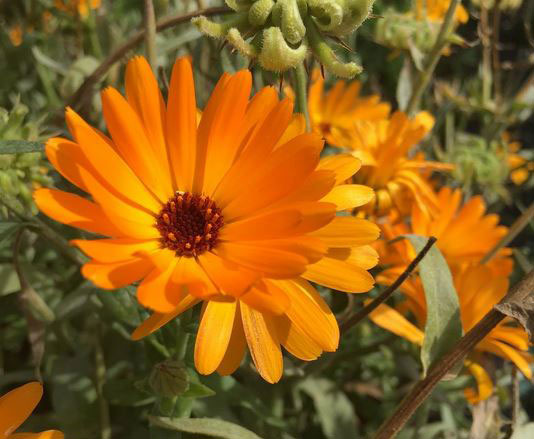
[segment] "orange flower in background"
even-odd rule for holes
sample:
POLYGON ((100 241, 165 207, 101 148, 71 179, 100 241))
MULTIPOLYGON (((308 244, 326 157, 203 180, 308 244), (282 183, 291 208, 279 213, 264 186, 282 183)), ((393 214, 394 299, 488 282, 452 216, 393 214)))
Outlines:
POLYGON ((0 439, 61 439, 65 436, 61 432, 54 430, 50 430, 39 433, 13 433, 30 415, 39 402, 43 394, 43 390, 42 385, 38 382, 30 382, 15 389, 7 393, 0 397, 0 439))
POLYGON ((532 171, 534 171, 534 162, 530 162, 524 157, 520 153, 522 145, 517 141, 512 141, 510 134, 507 132, 502 133, 502 140, 507 146, 506 156, 509 172, 509 179, 516 185, 521 185, 527 181, 532 171))
POLYGON ((8 35, 10 40, 13 45, 13 46, 17 47, 21 45, 23 40, 24 32, 23 28, 20 24, 16 24, 9 30, 8 35))
POLYGON ((426 174, 432 170, 452 170, 452 165, 437 162, 427 161, 420 155, 410 157, 410 152, 425 136, 433 127, 434 119, 429 113, 421 112, 412 120, 405 114, 397 110, 389 119, 372 121, 354 120, 352 129, 345 135, 339 135, 333 144, 339 145, 362 161, 362 170, 355 176, 354 181, 372 187, 376 193, 375 201, 366 206, 366 210, 373 215, 382 216, 392 211, 401 216, 409 214, 414 203, 427 214, 438 211, 438 201, 426 174))
MULTIPOLYGON (((415 17, 419 20, 427 19, 431 21, 438 22, 443 22, 451 2, 451 0, 415 0, 415 17)), ((456 24, 461 23, 465 23, 469 20, 469 15, 465 8, 461 4, 456 7, 454 20, 456 24)))
POLYGON ((310 118, 313 131, 325 138, 329 143, 334 144, 338 138, 352 128, 355 120, 375 121, 387 118, 390 111, 390 104, 380 101, 380 96, 374 95, 364 97, 360 96, 361 85, 359 81, 346 82, 341 80, 337 81, 329 91, 324 93, 324 80, 319 71, 315 69, 309 90, 308 103, 310 118))
POLYGON ((82 17, 87 17, 90 9, 98 9, 101 5, 101 0, 54 0, 54 6, 58 9, 69 13, 73 15, 77 14, 82 17))
MULTIPOLYGON (((534 361, 534 357, 527 352, 529 346, 527 333, 521 328, 511 325, 511 319, 507 319, 495 327, 474 349, 473 353, 469 355, 464 364, 477 382, 477 389, 469 388, 465 389, 466 398, 472 403, 476 403, 491 396, 493 389, 493 383, 487 371, 483 366, 484 362, 483 354, 494 354, 506 360, 512 361, 528 379, 532 378, 530 364, 534 361)), ((464 332, 468 331, 476 325, 494 305, 502 299, 508 290, 508 278, 497 273, 488 266, 480 265, 471 265, 453 272, 454 282, 459 300, 461 320, 464 332)), ((412 304, 418 305, 409 307, 416 317, 417 327, 403 316, 404 311, 402 306, 397 310, 386 305, 381 305, 374 311, 370 315, 371 320, 379 326, 414 343, 421 345, 424 338, 424 328, 426 317, 426 303, 423 288, 420 280, 410 279, 404 282, 409 284, 407 296, 412 304)))
POLYGON ((302 120, 293 117, 291 100, 279 101, 275 89, 266 87, 249 100, 251 81, 250 71, 222 75, 198 122, 193 77, 189 59, 180 59, 173 68, 167 106, 146 59, 137 56, 128 65, 126 72, 126 99, 111 87, 102 92, 103 112, 111 138, 89 126, 71 109, 66 110, 67 123, 75 141, 58 138, 49 139, 46 148, 48 158, 62 175, 91 196, 94 201, 54 189, 39 189, 33 195, 40 210, 60 222, 111 238, 73 241, 91 260, 81 268, 83 275, 102 288, 116 289, 140 280, 136 295, 140 303, 156 312, 133 333, 135 339, 143 338, 200 301, 204 306, 195 348, 195 364, 200 373, 231 374, 241 363, 247 344, 259 373, 269 382, 278 382, 282 373, 281 345, 298 358, 311 360, 338 347, 339 331, 334 315, 309 281, 347 292, 364 292, 372 288, 374 280, 367 270, 377 264, 377 253, 370 245, 378 236, 378 226, 358 218, 336 216, 336 211, 357 208, 373 199, 373 190, 363 185, 341 184, 358 171, 361 162, 347 154, 319 160, 323 142, 317 134, 302 133, 302 120))
MULTIPOLYGON (((411 216, 411 225, 404 223, 390 224, 386 223, 381 226, 384 239, 377 244, 382 264, 391 267, 380 273, 378 281, 387 284, 392 283, 414 258, 416 254, 408 240, 402 240, 390 244, 386 243, 404 234, 414 234, 422 236, 433 236, 437 238, 436 244, 453 271, 467 265, 479 262, 507 233, 508 228, 499 224, 499 216, 495 214, 487 214, 485 204, 481 196, 475 196, 469 199, 465 204, 461 205, 462 194, 459 189, 454 190, 444 187, 437 194, 439 209, 432 217, 427 215, 415 204, 411 216)), ((513 268, 513 261, 510 256, 512 249, 502 248, 488 265, 497 273, 505 276, 509 275, 513 268)))

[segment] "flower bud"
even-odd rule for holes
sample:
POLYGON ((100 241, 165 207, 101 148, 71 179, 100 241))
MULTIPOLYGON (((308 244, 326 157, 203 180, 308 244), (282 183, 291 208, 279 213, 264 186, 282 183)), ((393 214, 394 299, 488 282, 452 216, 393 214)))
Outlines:
POLYGON ((189 378, 185 367, 183 363, 179 361, 169 359, 155 365, 152 370, 148 379, 149 385, 155 394, 167 398, 172 398, 183 394, 189 387, 189 378))
POLYGON ((291 48, 286 42, 280 28, 276 27, 271 27, 263 31, 262 47, 258 59, 261 66, 267 70, 278 72, 284 71, 295 67, 304 60, 307 50, 307 46, 303 43, 296 49, 291 48))

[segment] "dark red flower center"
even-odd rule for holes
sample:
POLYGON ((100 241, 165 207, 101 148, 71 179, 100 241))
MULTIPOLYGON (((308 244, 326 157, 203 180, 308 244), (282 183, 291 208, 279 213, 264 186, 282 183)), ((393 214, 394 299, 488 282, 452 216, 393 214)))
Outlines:
POLYGON ((161 235, 161 244, 163 248, 167 248, 176 252, 178 256, 194 257, 206 251, 210 250, 216 245, 219 231, 224 223, 221 211, 210 198, 202 195, 194 195, 188 192, 182 193, 177 192, 163 207, 157 218, 156 226, 161 235))

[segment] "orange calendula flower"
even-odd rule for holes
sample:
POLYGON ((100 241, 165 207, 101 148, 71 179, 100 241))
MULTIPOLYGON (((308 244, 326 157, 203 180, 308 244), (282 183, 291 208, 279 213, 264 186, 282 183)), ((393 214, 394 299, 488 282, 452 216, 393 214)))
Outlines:
POLYGON ((67 12, 73 15, 77 14, 82 17, 87 17, 90 9, 98 9, 101 5, 101 0, 54 0, 54 4, 57 9, 67 12))
POLYGON ((309 280, 345 292, 364 292, 372 288, 374 280, 367 270, 377 264, 377 253, 370 245, 378 236, 378 226, 358 218, 336 216, 336 211, 356 208, 374 199, 373 190, 363 185, 341 184, 359 170, 360 162, 348 154, 320 159, 323 141, 316 133, 302 133, 302 118, 293 116, 291 100, 279 101, 275 89, 266 87, 250 99, 251 77, 249 70, 221 77, 198 121, 192 70, 188 59, 179 59, 173 68, 167 106, 146 60, 138 56, 128 64, 126 75, 126 99, 111 87, 102 92, 103 112, 111 138, 89 126, 71 108, 65 113, 74 141, 58 138, 49 140, 45 149, 52 164, 69 180, 92 196, 92 200, 53 189, 37 189, 34 197, 40 209, 55 220, 111 238, 92 240, 75 240, 75 244, 92 259, 82 267, 83 275, 104 289, 116 289, 140 280, 136 295, 140 303, 156 312, 133 333, 135 339, 143 338, 200 301, 204 306, 195 348, 195 364, 200 373, 230 374, 240 365, 247 343, 258 371, 268 382, 278 382, 282 373, 281 345, 298 358, 312 361, 324 351, 335 351, 340 333, 334 316, 309 280))
MULTIPOLYGON (((473 353, 469 355, 464 364, 477 382, 477 389, 469 388, 465 389, 466 398, 473 404, 488 398, 492 394, 493 388, 492 380, 483 366, 484 360, 483 354, 489 353, 513 362, 529 380, 533 377, 530 365, 534 360, 533 356, 527 352, 529 346, 527 334, 523 329, 512 325, 511 319, 506 319, 495 327, 474 349, 473 353)), ((497 273, 489 267, 484 265, 471 265, 453 272, 454 282, 459 300, 461 320, 464 332, 470 331, 504 296, 508 289, 508 278, 497 273)), ((424 332, 419 328, 424 328, 426 317, 426 303, 423 288, 420 280, 410 279, 404 282, 409 284, 409 300, 418 305, 410 307, 417 321, 417 326, 408 321, 399 311, 386 305, 380 305, 370 316, 374 323, 383 328, 416 344, 422 344, 424 337, 424 332)))
POLYGON ((516 185, 521 185, 527 181, 531 172, 534 171, 534 162, 530 162, 520 154, 521 147, 521 143, 517 141, 512 141, 510 134, 507 132, 502 133, 502 141, 507 145, 506 158, 508 166, 510 180, 516 185))
POLYGON ((11 28, 8 33, 9 38, 13 46, 17 47, 21 45, 23 40, 24 32, 23 27, 19 24, 14 25, 16 26, 11 27, 11 28))
POLYGON ((50 430, 39 433, 13 433, 29 416, 38 404, 42 396, 43 392, 42 385, 38 382, 30 382, 11 391, 0 397, 0 439, 63 439, 64 435, 60 431, 50 430))
MULTIPOLYGON (((446 187, 440 190, 437 196, 439 209, 431 216, 427 215, 418 205, 414 205, 411 217, 411 226, 405 223, 387 224, 381 225, 384 240, 377 243, 382 264, 391 266, 380 274, 379 281, 387 283, 394 281, 416 255, 410 243, 405 240, 388 243, 387 242, 406 234, 414 234, 422 236, 433 236, 437 238, 436 244, 453 271, 467 265, 479 262, 507 233, 507 227, 499 224, 499 216, 495 214, 487 214, 483 198, 479 196, 474 196, 461 206, 462 194, 459 189, 453 190, 446 187)), ((502 248, 488 265, 497 273, 506 276, 511 273, 514 264, 510 257, 512 249, 502 248)))
POLYGON ((388 118, 390 110, 390 105, 380 100, 379 96, 373 95, 364 97, 360 96, 361 83, 357 81, 347 82, 340 79, 328 92, 324 93, 324 80, 318 69, 313 72, 313 79, 309 90, 308 105, 312 129, 326 139, 329 143, 334 144, 340 136, 346 136, 347 132, 352 128, 355 120, 375 121, 388 118))
MULTIPOLYGON (((451 0, 415 0, 415 17, 419 20, 427 19, 436 22, 443 22, 450 4, 451 0)), ((454 19, 455 23, 466 23, 469 18, 469 14, 461 4, 457 6, 454 19)))
POLYGON ((366 210, 374 215, 382 216, 393 210, 402 216, 409 214, 413 203, 416 203, 421 210, 428 214, 438 210, 438 202, 433 189, 423 171, 450 170, 453 166, 443 163, 426 161, 420 154, 410 158, 409 153, 417 144, 433 128, 434 120, 430 114, 421 111, 413 120, 409 118, 403 112, 397 111, 388 119, 371 121, 355 120, 352 128, 347 135, 338 136, 334 144, 339 145, 362 161, 362 169, 354 178, 355 182, 371 186, 376 192, 376 197, 373 202, 366 206, 366 210))

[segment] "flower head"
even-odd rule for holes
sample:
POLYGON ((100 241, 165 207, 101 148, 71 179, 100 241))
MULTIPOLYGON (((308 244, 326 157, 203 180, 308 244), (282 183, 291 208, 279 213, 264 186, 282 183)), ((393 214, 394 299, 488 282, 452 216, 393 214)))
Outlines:
POLYGON ((323 137, 331 144, 335 144, 336 140, 347 136, 354 124, 355 120, 374 121, 384 120, 388 117, 390 110, 390 104, 381 101, 378 95, 360 96, 361 83, 357 81, 348 82, 341 80, 337 81, 329 91, 324 94, 324 80, 319 71, 315 70, 313 74, 313 79, 309 91, 308 104, 310 117, 312 125, 312 129, 323 137))
MULTIPOLYGON (((469 388, 464 389, 466 397, 472 404, 488 398, 492 393, 493 386, 491 378, 483 366, 484 354, 494 354, 506 360, 512 361, 527 378, 531 380, 532 374, 530 364, 534 361, 534 357, 527 352, 529 344, 526 332, 521 328, 511 325, 512 321, 508 319, 499 324, 480 342, 476 346, 473 353, 469 355, 464 364, 477 382, 477 389, 469 388)), ((508 281, 507 277, 497 273, 486 265, 473 264, 453 272, 454 283, 459 298, 460 314, 464 332, 470 331, 504 296, 508 289, 508 281)), ((424 337, 424 333, 421 329, 425 326, 426 314, 426 303, 423 288, 419 279, 415 280, 404 281, 409 283, 407 296, 412 305, 409 309, 414 312, 417 321, 416 326, 407 320, 402 313, 386 305, 381 305, 369 316, 376 324, 416 344, 422 344, 424 337)), ((406 310, 401 305, 398 310, 406 310)))
POLYGON ((393 210, 402 216, 409 213, 414 202, 425 213, 435 212, 438 207, 437 199, 427 176, 421 171, 445 170, 451 169, 450 165, 436 162, 426 161, 420 154, 410 157, 410 152, 431 129, 434 121, 430 114, 423 112, 413 119, 398 110, 389 119, 375 120, 355 120, 348 134, 337 136, 333 144, 344 148, 362 161, 362 169, 354 178, 355 182, 370 186, 376 191, 376 199, 365 208, 372 214, 382 216, 393 210))
POLYGON ((35 434, 29 433, 22 433, 12 434, 28 417, 36 407, 42 397, 43 391, 42 385, 38 382, 31 382, 14 389, 0 397, 0 439, 19 438, 19 437, 51 439, 63 439, 64 435, 60 432, 55 430, 51 430, 35 434))
MULTIPOLYGON (((387 224, 382 225, 383 240, 378 246, 382 264, 391 266, 380 275, 383 280, 394 278, 404 269, 415 256, 414 250, 406 240, 399 241, 389 244, 385 242, 406 234, 414 234, 422 236, 433 236, 437 238, 436 244, 453 271, 471 264, 479 263, 482 259, 507 233, 507 227, 499 224, 499 216, 495 214, 487 214, 485 204, 482 197, 476 196, 469 199, 465 204, 461 205, 462 194, 459 189, 453 190, 444 186, 437 195, 439 209, 431 216, 427 215, 418 205, 414 205, 412 212, 410 225, 405 223, 387 224)), ((502 248, 488 265, 497 273, 506 276, 511 273, 513 266, 510 248, 502 248)))
POLYGON ((307 361, 318 357, 322 351, 335 351, 340 334, 333 314, 309 281, 347 292, 367 292, 375 282, 367 270, 377 264, 377 253, 369 246, 378 236, 378 227, 367 220, 336 216, 336 211, 356 208, 370 201, 375 196, 369 187, 342 183, 357 171, 361 163, 349 155, 319 159, 323 142, 317 134, 301 133, 302 119, 293 117, 291 100, 279 101, 274 88, 264 88, 250 100, 251 76, 247 70, 221 77, 198 122, 192 71, 189 59, 179 59, 173 68, 167 105, 163 101, 157 82, 144 58, 137 57, 128 64, 126 75, 126 99, 109 87, 102 94, 104 116, 111 138, 91 127, 69 108, 65 115, 75 141, 58 138, 50 139, 45 150, 52 164, 69 180, 92 196, 93 200, 53 189, 36 190, 34 198, 42 211, 58 221, 111 238, 73 241, 91 260, 81 268, 83 275, 100 287, 113 290, 140 280, 136 295, 140 303, 156 312, 133 333, 136 339, 149 334, 197 303, 204 303, 195 349, 195 364, 199 372, 229 374, 240 365, 247 343, 257 368, 266 381, 276 382, 282 374, 281 344, 294 355, 307 361))
MULTIPOLYGON (((415 0, 415 10, 414 14, 417 20, 428 20, 436 22, 443 22, 451 2, 451 0, 415 0)), ((454 20, 455 24, 461 23, 465 23, 469 20, 469 15, 465 8, 460 3, 456 8, 454 20)))
POLYGON ((54 0, 54 6, 58 9, 67 12, 72 15, 78 15, 83 18, 88 16, 90 9, 98 9, 101 5, 101 0, 54 0))

